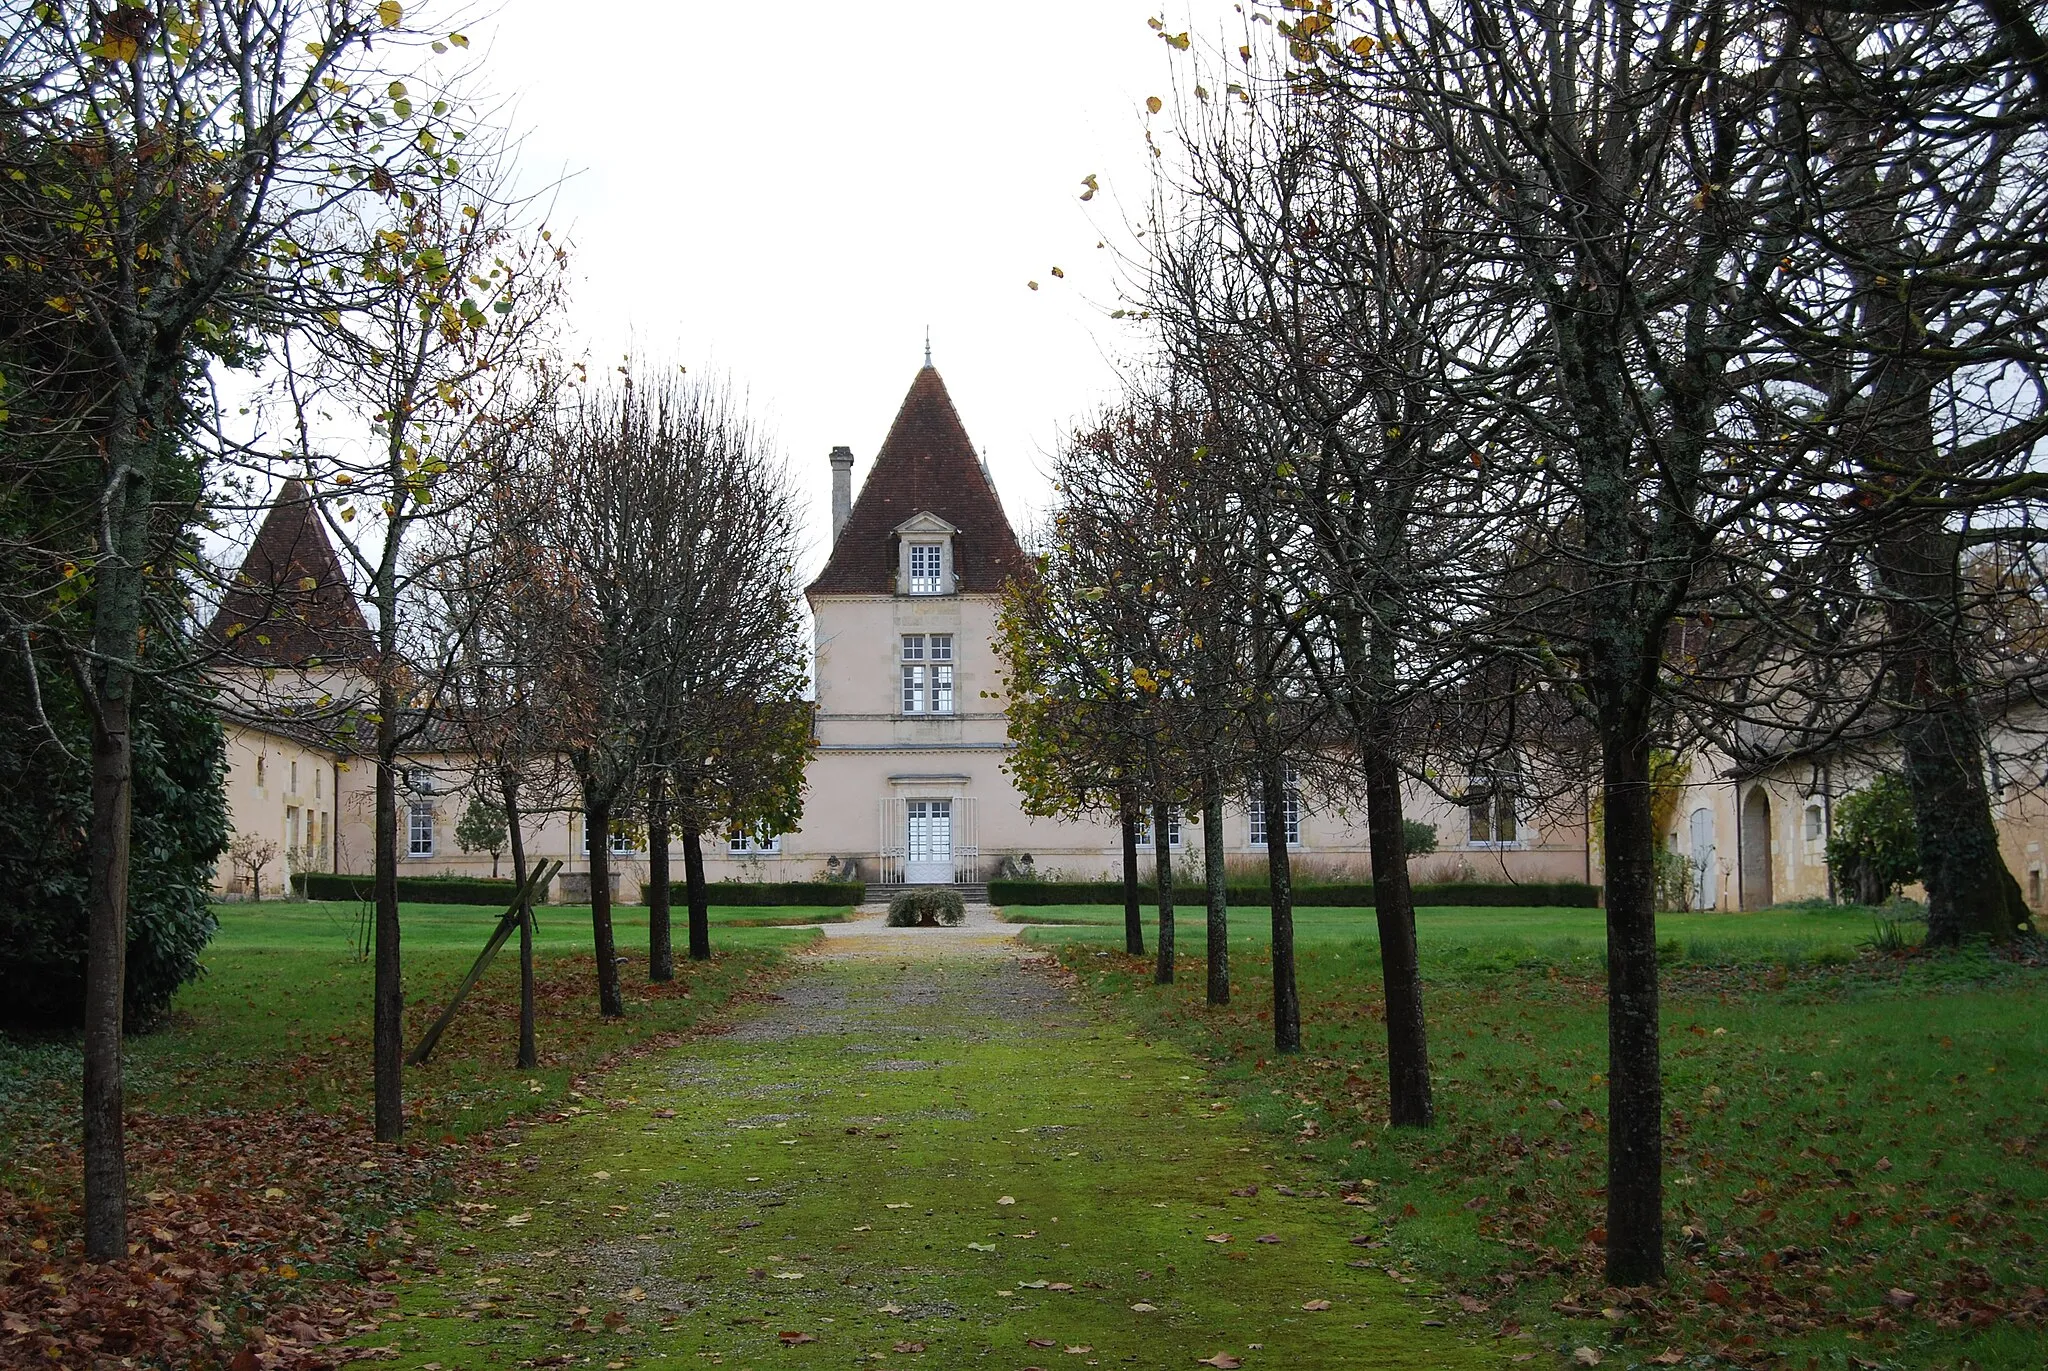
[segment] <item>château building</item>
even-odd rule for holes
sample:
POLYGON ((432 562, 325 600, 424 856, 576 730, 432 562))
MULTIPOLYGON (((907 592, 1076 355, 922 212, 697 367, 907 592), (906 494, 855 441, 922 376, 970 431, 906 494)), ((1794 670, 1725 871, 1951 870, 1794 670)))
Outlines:
MULTIPOLYGON (((871 883, 980 883, 1008 868, 1080 879, 1120 873, 1121 833, 1108 817, 1029 817, 1003 766, 1010 752, 993 633, 1005 583, 1028 569, 1016 532, 936 368, 921 367, 855 495, 850 447, 831 451, 832 544, 823 569, 805 592, 815 627, 816 740, 800 827, 779 835, 738 834, 705 846, 709 879, 798 880, 846 874, 871 883)), ((236 831, 270 838, 281 853, 264 886, 277 890, 287 852, 293 870, 371 870, 372 771, 320 720, 315 702, 368 692, 371 634, 305 487, 288 482, 263 524, 243 568, 246 595, 230 594, 209 632, 239 645, 228 688, 231 823, 236 831), (233 677, 261 675, 261 688, 237 689, 233 677)), ((1417 879, 1562 881, 1594 879, 1583 814, 1539 814, 1502 792, 1470 806, 1417 785, 1407 794, 1408 815, 1436 828, 1438 852, 1413 860, 1417 879)), ((1274 824, 1253 798, 1226 807, 1226 850, 1234 865, 1263 859, 1267 842, 1283 832, 1302 873, 1364 877, 1370 865, 1363 810, 1293 795, 1274 824)), ((399 809, 400 874, 491 874, 491 854, 460 851, 454 833, 469 798, 469 760, 459 753, 423 751, 410 756, 399 809)), ((565 861, 558 897, 587 890, 588 838, 579 814, 535 815, 526 835, 529 855, 565 861)), ((636 901, 647 869, 640 830, 626 822, 609 838, 620 897, 636 901)), ((1192 861, 1201 845, 1198 817, 1173 822, 1165 839, 1192 861)))

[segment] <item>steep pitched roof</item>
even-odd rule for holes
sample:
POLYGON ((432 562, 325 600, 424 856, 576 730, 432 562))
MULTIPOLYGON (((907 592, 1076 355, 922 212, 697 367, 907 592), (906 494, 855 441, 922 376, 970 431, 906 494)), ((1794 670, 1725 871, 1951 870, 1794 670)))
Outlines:
POLYGON ((317 661, 335 664, 358 662, 374 653, 375 642, 304 482, 288 479, 271 507, 207 631, 207 638, 235 661, 270 666, 298 667, 317 661))
POLYGON ((954 567, 960 591, 991 593, 1025 570, 1027 561, 936 369, 926 365, 917 374, 886 437, 826 565, 807 593, 892 593, 896 587, 898 558, 893 531, 917 513, 930 512, 955 526, 954 567))

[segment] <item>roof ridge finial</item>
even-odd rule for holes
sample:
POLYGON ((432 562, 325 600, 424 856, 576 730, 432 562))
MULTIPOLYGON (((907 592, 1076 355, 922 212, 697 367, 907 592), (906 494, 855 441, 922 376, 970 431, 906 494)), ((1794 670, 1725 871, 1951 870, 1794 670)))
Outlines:
POLYGON ((931 348, 930 326, 927 324, 924 354, 924 368, 929 369, 933 367, 931 348))

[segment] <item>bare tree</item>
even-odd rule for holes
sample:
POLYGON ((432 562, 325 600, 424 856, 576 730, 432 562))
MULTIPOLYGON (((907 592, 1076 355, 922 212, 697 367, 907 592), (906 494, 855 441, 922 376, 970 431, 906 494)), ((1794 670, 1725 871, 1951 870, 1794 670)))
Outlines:
POLYGON ((398 794, 406 749, 433 726, 446 659, 460 651, 466 625, 435 622, 419 613, 431 601, 436 569, 466 551, 448 540, 421 542, 417 535, 434 526, 487 539, 491 521, 453 516, 491 498, 531 451, 527 433, 549 413, 565 377, 551 352, 567 261, 547 230, 523 224, 523 208, 503 194, 505 166, 477 147, 468 173, 428 168, 413 187, 374 202, 338 235, 360 256, 357 273, 341 282, 337 307, 295 334, 281 354, 303 454, 328 523, 363 582, 375 622, 374 695, 359 712, 371 736, 358 745, 375 765, 375 939, 374 1054, 376 1137, 393 1142, 403 1134, 403 1002, 397 886, 398 794), (369 417, 368 440, 359 446, 330 431, 328 408, 369 417))
MULTIPOLYGON (((581 708, 569 749, 582 791, 590 843, 593 922, 602 1013, 623 1014, 611 926, 607 832, 617 807, 635 801, 651 773, 657 777, 658 819, 681 818, 688 860, 700 874, 703 826, 721 817, 721 754, 747 755, 748 741, 731 734, 733 700, 757 704, 790 698, 803 670, 793 575, 795 518, 785 477, 728 386, 691 380, 680 371, 636 375, 629 365, 623 380, 588 397, 563 430, 558 453, 559 518, 554 538, 565 565, 555 640, 571 675, 566 687, 581 708)), ((695 897, 692 902, 692 956, 709 956, 708 934, 695 897)), ((653 897, 665 922, 669 883, 657 878, 653 897)), ((757 818, 795 817, 783 804, 757 818)), ((657 957, 667 935, 663 927, 654 938, 657 957)))
POLYGON ((304 285, 335 262, 313 245, 320 221, 373 183, 409 180, 414 134, 437 124, 427 111, 382 109, 380 67, 408 49, 397 8, 338 0, 209 0, 181 10, 53 5, 15 8, 0 30, 0 88, 6 91, 4 208, 0 220, 7 255, 37 276, 47 320, 82 342, 70 355, 90 368, 64 432, 96 458, 98 489, 90 549, 78 569, 89 579, 92 627, 70 654, 93 721, 92 885, 84 1112, 87 1252, 97 1261, 126 1253, 120 1038, 132 788, 132 716, 151 556, 164 517, 184 527, 194 504, 169 478, 196 429, 195 385, 209 357, 245 356, 249 329, 272 327, 305 305, 304 285))
POLYGON ((1788 213, 1777 168, 1756 133, 1800 28, 1791 18, 1732 5, 1540 7, 1514 11, 1424 0, 1385 0, 1357 27, 1290 24, 1289 39, 1343 91, 1406 119, 1421 152, 1438 160, 1487 273, 1524 317, 1514 348, 1472 393, 1475 469, 1540 462, 1545 476, 1527 544, 1551 575, 1546 591, 1520 601, 1509 633, 1555 665, 1601 738, 1610 1030, 1607 1274, 1616 1285, 1657 1280, 1663 1272, 1661 1083, 1650 760, 1667 692, 1666 645, 1724 528, 1776 487, 1773 468, 1732 438, 1743 430, 1748 357, 1769 304, 1788 213))

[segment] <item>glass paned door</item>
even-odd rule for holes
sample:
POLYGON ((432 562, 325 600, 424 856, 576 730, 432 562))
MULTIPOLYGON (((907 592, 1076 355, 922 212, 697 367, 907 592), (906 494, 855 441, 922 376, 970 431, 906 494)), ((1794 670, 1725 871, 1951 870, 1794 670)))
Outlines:
POLYGON ((952 807, 950 800, 935 800, 910 800, 906 802, 906 843, 905 882, 915 884, 949 884, 953 878, 952 807))

